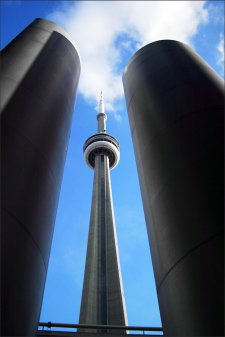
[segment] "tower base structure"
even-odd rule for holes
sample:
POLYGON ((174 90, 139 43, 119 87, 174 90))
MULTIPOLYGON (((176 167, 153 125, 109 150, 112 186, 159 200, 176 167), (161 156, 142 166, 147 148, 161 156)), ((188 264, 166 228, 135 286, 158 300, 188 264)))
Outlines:
POLYGON ((123 82, 131 130, 150 245, 164 334, 175 336, 191 336, 224 335, 224 293, 223 180, 223 163, 224 159, 223 144, 224 106, 223 81, 191 48, 180 42, 169 40, 163 40, 149 44, 138 51, 130 60, 123 76, 123 82))

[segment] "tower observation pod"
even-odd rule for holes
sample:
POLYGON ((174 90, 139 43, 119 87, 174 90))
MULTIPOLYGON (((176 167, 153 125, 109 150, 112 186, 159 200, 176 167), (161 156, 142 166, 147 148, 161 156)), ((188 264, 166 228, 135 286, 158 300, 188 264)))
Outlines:
MULTIPOLYGON (((104 111, 104 101, 103 103, 102 93, 97 117, 98 123, 98 133, 87 139, 84 145, 84 157, 85 161, 90 168, 94 169, 94 177, 92 201, 89 230, 85 270, 82 297, 80 312, 79 324, 100 325, 127 325, 126 313, 122 281, 120 267, 113 206, 110 176, 110 169, 112 169, 118 164, 120 156, 120 149, 118 141, 112 136, 106 133, 106 123, 107 117, 104 111)), ((110 332, 110 330, 104 329, 93 329, 92 332, 110 332)), ((126 332, 123 330, 114 330, 120 334, 126 332)), ((90 329, 86 330, 83 328, 78 330, 90 332, 90 329)))

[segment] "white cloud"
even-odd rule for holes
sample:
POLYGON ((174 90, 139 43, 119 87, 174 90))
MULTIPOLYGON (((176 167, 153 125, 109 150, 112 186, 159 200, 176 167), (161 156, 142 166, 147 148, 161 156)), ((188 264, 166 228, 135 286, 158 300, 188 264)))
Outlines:
POLYGON ((197 31, 200 24, 207 22, 208 14, 207 9, 204 8, 205 1, 91 1, 69 2, 63 3, 60 9, 50 14, 48 18, 65 28, 72 36, 79 50, 81 57, 82 68, 79 86, 79 91, 86 99, 95 104, 101 90, 104 92, 105 103, 107 111, 112 111, 117 120, 121 119, 116 103, 123 95, 122 81, 121 79, 123 70, 125 65, 123 55, 125 51, 131 55, 140 47, 156 40, 165 39, 173 39, 189 43, 191 39, 197 31))
POLYGON ((219 42, 217 46, 217 63, 220 67, 222 71, 223 75, 224 73, 224 59, 225 61, 224 54, 224 35, 222 34, 220 34, 220 38, 219 42))

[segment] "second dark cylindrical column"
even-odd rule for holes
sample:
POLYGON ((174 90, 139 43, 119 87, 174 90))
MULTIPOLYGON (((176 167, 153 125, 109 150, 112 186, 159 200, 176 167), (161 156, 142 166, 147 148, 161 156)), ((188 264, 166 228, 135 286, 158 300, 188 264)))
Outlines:
POLYGON ((165 335, 197 335, 223 335, 223 189, 223 115, 224 109, 223 82, 215 72, 188 46, 176 41, 165 40, 152 43, 139 50, 133 57, 126 68, 123 80, 132 137, 133 141, 140 184, 157 288, 160 310, 165 335))

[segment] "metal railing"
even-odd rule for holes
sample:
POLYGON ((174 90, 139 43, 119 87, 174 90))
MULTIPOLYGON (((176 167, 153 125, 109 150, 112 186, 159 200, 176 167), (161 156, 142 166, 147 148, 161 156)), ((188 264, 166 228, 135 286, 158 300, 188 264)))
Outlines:
POLYGON ((49 329, 53 327, 58 328, 63 328, 80 329, 84 329, 113 330, 117 330, 136 331, 142 331, 144 335, 145 330, 146 331, 155 332, 163 332, 163 331, 162 327, 148 327, 132 326, 128 326, 108 325, 93 325, 87 324, 89 325, 83 324, 72 324, 62 323, 44 322, 39 322, 38 326, 43 328, 44 329, 45 327, 49 329))

